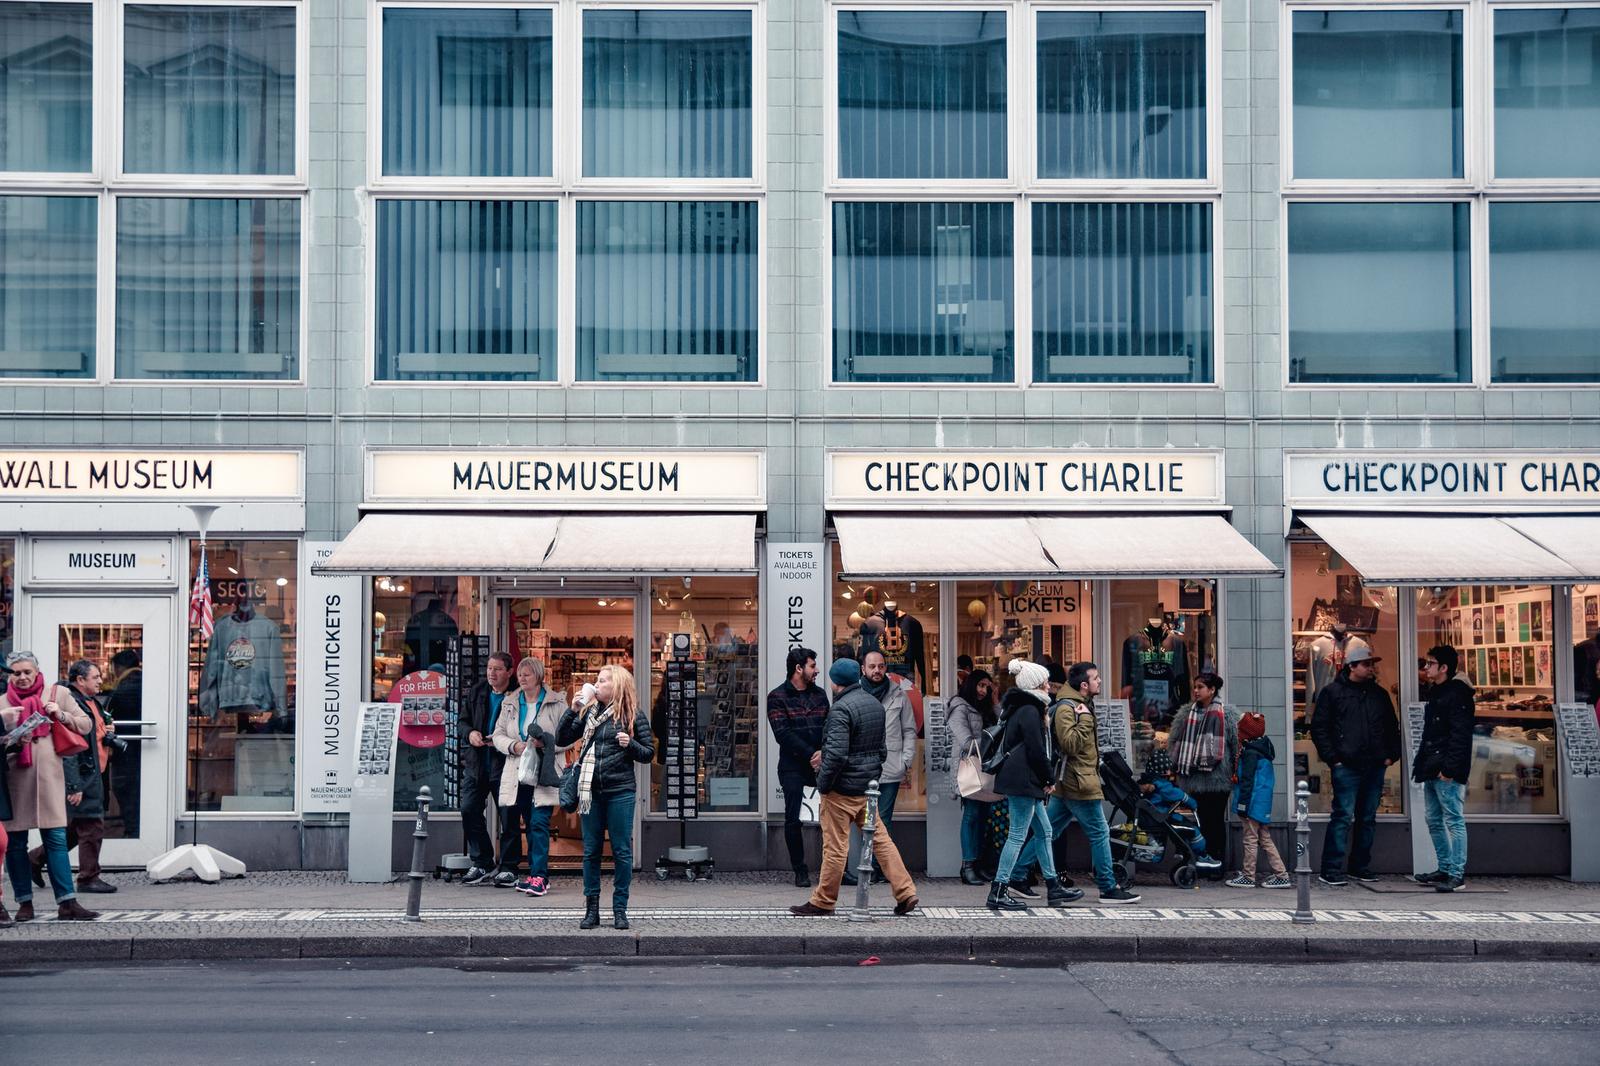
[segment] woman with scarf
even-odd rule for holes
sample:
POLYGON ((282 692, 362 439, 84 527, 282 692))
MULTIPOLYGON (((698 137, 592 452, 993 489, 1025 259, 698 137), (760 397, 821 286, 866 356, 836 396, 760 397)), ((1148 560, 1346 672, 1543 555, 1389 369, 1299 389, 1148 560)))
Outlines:
POLYGON ((16 650, 5 658, 12 677, 0 699, 0 732, 7 733, 36 718, 40 725, 27 733, 5 754, 9 809, 2 811, 6 836, 6 865, 18 906, 15 921, 24 922, 35 919, 28 847, 29 830, 37 828, 41 833, 50 880, 61 920, 91 920, 99 915, 78 903, 67 847, 68 814, 65 766, 52 738, 52 722, 86 737, 94 725, 68 690, 43 680, 34 653, 16 650))
MULTIPOLYGON (((987 671, 978 669, 970 671, 962 681, 957 695, 950 700, 947 716, 954 757, 959 760, 967 756, 972 742, 981 745, 982 731, 995 723, 993 679, 987 671)), ((988 883, 977 870, 982 842, 982 830, 993 803, 959 796, 959 792, 953 792, 953 798, 960 799, 962 812, 960 839, 962 861, 960 871, 961 882, 972 887, 988 883)))
POLYGON ((609 836, 613 855, 613 927, 623 931, 630 927, 626 912, 632 873, 632 836, 636 799, 635 763, 650 763, 655 753, 647 714, 639 706, 632 674, 620 665, 603 666, 591 691, 588 685, 558 722, 556 743, 559 748, 579 742, 579 809, 584 848, 583 871, 586 912, 579 929, 595 929, 599 924, 600 868, 605 836, 609 836))
POLYGON ((1177 776, 1177 786, 1195 798, 1201 832, 1211 844, 1212 855, 1226 864, 1227 836, 1227 810, 1239 754, 1238 725, 1241 715, 1225 707, 1220 698, 1224 680, 1212 671, 1197 674, 1192 684, 1193 702, 1180 709, 1171 722, 1168 747, 1177 776))

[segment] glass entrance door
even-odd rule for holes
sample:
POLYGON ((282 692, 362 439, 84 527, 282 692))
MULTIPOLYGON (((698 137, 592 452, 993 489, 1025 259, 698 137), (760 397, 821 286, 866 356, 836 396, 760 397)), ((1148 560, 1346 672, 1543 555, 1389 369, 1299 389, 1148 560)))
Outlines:
POLYGON ((102 689, 97 699, 118 740, 105 744, 110 753, 104 770, 106 827, 100 862, 107 868, 142 866, 171 846, 172 817, 171 800, 172 763, 182 738, 172 696, 172 614, 175 602, 169 597, 133 596, 110 598, 36 597, 31 600, 31 647, 39 657, 42 676, 65 684, 69 666, 80 659, 95 664, 102 674, 102 689))

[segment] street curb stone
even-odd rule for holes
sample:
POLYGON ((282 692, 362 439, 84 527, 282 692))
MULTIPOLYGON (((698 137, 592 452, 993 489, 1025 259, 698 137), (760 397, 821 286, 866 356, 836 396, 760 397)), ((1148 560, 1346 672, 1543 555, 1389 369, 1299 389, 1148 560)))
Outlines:
POLYGON ((1351 958, 1401 960, 1471 956, 1476 954, 1477 942, 1471 938, 1443 938, 1431 939, 1400 937, 1362 938, 1336 936, 1320 936, 1307 939, 1305 954, 1312 959, 1347 959, 1351 958))
POLYGON ((402 958, 461 958, 469 955, 470 937, 465 934, 451 935, 424 934, 409 936, 304 936, 300 938, 300 958, 369 957, 402 958))
POLYGON ((276 959, 301 957, 302 938, 298 936, 268 936, 188 937, 132 937, 132 959, 139 960, 181 961, 196 959, 276 959))

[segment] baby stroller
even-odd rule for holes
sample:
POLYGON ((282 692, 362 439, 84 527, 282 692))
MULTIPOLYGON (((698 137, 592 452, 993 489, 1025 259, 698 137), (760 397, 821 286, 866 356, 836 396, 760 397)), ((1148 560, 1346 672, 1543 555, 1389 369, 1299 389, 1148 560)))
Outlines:
POLYGON ((1120 818, 1111 826, 1110 841, 1117 886, 1124 889, 1132 884, 1137 867, 1142 864, 1154 868, 1169 866, 1168 875, 1173 885, 1185 889, 1193 888, 1197 880, 1196 854, 1190 841, 1196 831, 1188 826, 1176 825, 1143 797, 1135 775, 1119 751, 1112 750, 1101 752, 1099 771, 1105 797, 1120 818))

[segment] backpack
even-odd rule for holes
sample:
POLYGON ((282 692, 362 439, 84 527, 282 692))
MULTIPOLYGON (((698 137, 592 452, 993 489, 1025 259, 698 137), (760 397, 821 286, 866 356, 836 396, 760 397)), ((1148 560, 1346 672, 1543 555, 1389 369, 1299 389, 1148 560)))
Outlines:
POLYGON ((980 744, 981 768, 984 773, 995 774, 1009 756, 1011 748, 1002 750, 1004 736, 1009 719, 1009 713, 1002 713, 995 724, 982 730, 980 744))

